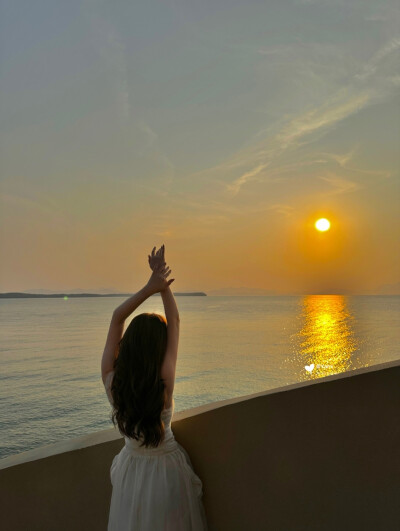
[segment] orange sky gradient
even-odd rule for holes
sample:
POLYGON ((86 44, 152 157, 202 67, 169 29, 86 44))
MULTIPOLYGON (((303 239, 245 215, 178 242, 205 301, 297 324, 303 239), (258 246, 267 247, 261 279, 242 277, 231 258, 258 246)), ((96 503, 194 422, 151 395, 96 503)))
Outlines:
POLYGON ((24 15, 12 3, 4 10, 2 66, 4 80, 0 126, 2 142, 0 192, 0 291, 67 290, 136 292, 151 276, 146 257, 154 246, 165 245, 174 291, 203 291, 210 295, 293 294, 400 294, 399 242, 400 180, 400 128, 398 8, 394 2, 354 3, 283 2, 262 5, 258 2, 230 3, 220 0, 210 6, 160 2, 156 10, 146 4, 135 9, 129 3, 116 1, 112 10, 94 2, 45 7, 27 5, 24 15), (322 216, 330 220, 331 230, 321 234, 313 225, 322 216), (23 21, 33 19, 28 28, 23 21))

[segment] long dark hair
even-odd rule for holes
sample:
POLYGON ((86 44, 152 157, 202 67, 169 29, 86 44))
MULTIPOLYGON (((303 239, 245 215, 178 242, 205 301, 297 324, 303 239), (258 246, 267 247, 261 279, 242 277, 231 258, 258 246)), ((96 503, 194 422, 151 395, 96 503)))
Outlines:
POLYGON ((143 442, 140 446, 157 447, 165 436, 165 428, 160 416, 165 403, 165 384, 160 374, 167 343, 167 322, 163 316, 155 313, 143 313, 138 315, 131 321, 119 343, 119 350, 118 355, 114 361, 114 374, 111 387, 111 393, 114 405, 112 419, 113 424, 118 426, 120 433, 136 440, 143 436, 143 442))

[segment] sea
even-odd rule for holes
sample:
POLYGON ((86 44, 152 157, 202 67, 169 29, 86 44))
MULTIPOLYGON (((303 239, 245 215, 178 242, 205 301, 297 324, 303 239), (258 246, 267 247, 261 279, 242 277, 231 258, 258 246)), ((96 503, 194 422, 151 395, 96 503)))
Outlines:
MULTIPOLYGON (((301 296, 175 296, 180 315, 180 337, 174 394, 176 412, 213 402, 247 395, 291 384, 399 359, 400 331, 400 296, 305 295, 301 296)), ((1 332, 0 339, 1 372, 0 377, 0 458, 113 427, 110 407, 101 378, 101 359, 113 310, 128 297, 0 299, 1 332)), ((157 294, 149 298, 127 319, 125 326, 138 314, 144 312, 164 313, 161 296, 157 294)))

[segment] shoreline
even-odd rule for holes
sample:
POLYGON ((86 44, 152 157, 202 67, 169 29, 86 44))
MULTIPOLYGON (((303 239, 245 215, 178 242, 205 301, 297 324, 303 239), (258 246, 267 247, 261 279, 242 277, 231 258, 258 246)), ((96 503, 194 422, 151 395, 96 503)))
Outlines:
MULTIPOLYGON (((10 292, 6 293, 0 293, 0 298, 4 299, 17 298, 66 298, 74 298, 97 297, 128 297, 132 296, 132 293, 102 294, 85 293, 73 294, 64 293, 56 294, 35 294, 16 292, 10 292)), ((203 292, 195 292, 181 293, 173 293, 174 296, 207 296, 207 294, 203 292)))

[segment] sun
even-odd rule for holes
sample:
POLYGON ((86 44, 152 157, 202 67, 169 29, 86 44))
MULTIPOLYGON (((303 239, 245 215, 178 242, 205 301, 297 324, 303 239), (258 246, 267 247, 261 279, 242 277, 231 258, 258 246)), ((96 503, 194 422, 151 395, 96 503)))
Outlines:
POLYGON ((315 228, 318 230, 322 232, 324 232, 330 229, 330 221, 325 218, 319 218, 315 223, 315 228))

